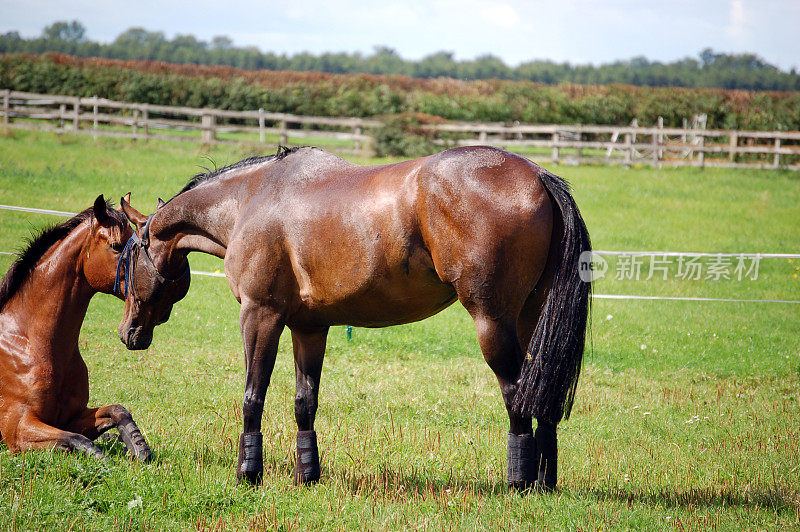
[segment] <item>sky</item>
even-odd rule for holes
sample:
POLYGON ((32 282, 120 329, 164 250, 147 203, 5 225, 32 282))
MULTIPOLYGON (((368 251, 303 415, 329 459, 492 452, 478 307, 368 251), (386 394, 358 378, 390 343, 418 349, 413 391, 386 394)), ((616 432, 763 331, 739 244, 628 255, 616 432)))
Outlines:
POLYGON ((77 19, 84 24, 89 39, 108 43, 127 28, 139 26, 151 31, 162 31, 169 39, 178 34, 192 34, 205 42, 217 35, 228 35, 237 46, 255 46, 261 50, 282 53, 338 51, 371 53, 376 45, 392 47, 405 59, 416 59, 441 50, 454 52, 456 59, 469 59, 487 53, 500 57, 511 66, 537 58, 577 64, 598 64, 640 56, 664 62, 697 55, 706 46, 723 53, 755 53, 784 70, 800 67, 800 0, 568 0, 554 1, 412 0, 375 2, 351 0, 234 1, 106 0, 0 0, 0 32, 17 31, 26 38, 40 35, 43 28, 55 21, 77 19))

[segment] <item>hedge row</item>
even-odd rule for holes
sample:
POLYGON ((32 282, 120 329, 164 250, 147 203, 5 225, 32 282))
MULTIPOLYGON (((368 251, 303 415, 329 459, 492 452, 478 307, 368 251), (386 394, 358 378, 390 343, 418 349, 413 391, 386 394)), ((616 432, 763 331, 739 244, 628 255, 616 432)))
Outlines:
POLYGON ((105 59, 86 59, 54 54, 39 55, 9 54, 0 56, 0 88, 34 92, 101 97, 132 102, 239 110, 263 108, 270 111, 323 116, 365 117, 417 112, 452 120, 537 123, 627 124, 636 117, 642 125, 652 124, 662 115, 666 125, 681 126, 683 118, 700 113, 707 114, 709 128, 800 130, 800 92, 760 92, 707 89, 656 88, 619 85, 572 85, 545 86, 529 82, 492 80, 467 82, 449 79, 422 80, 405 77, 359 74, 339 75, 308 72, 248 71, 227 67, 176 65, 147 61, 121 61, 105 59))

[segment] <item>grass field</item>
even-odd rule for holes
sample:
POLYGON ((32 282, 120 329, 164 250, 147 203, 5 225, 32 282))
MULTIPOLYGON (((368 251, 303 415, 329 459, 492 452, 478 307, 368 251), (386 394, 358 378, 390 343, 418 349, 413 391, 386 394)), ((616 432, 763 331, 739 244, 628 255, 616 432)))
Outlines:
MULTIPOLYGON (((157 455, 153 464, 134 464, 113 447, 111 464, 99 464, 82 457, 42 452, 12 455, 0 444, 0 529, 213 529, 404 528, 528 529, 800 529, 800 304, 595 300, 592 312, 592 333, 572 417, 560 425, 560 487, 554 494, 522 496, 504 487, 507 420, 494 377, 482 359, 470 318, 458 304, 424 322, 381 330, 356 329, 350 342, 341 327, 332 329, 323 374, 317 423, 324 476, 318 485, 299 489, 290 482, 294 456, 293 365, 288 334, 283 336, 264 415, 265 479, 261 488, 238 487, 234 476, 244 372, 237 304, 223 279, 194 276, 188 297, 175 307, 169 323, 159 327, 149 351, 128 352, 115 335, 123 304, 110 296, 96 295, 84 325, 80 347, 90 370, 91 404, 120 403, 130 407, 157 455)), ((795 253, 800 249, 800 180, 796 174, 764 171, 587 167, 551 167, 571 181, 597 250, 795 253)), ((149 213, 158 196, 171 197, 201 165, 226 164, 256 152, 253 146, 208 147, 159 141, 144 143, 19 132, 0 138, 0 203, 70 211, 85 209, 100 192, 114 199, 131 190, 135 206, 149 213)), ((677 264, 671 264, 668 279, 616 280, 620 260, 611 260, 607 276, 595 284, 595 293, 800 300, 799 259, 761 259, 757 279, 687 280, 676 278, 677 264)), ((57 221, 55 217, 0 210, 0 252, 18 249, 32 229, 57 221)), ((219 260, 195 254, 190 258, 193 270, 219 270, 219 260)), ((6 271, 13 257, 0 254, 0 272, 6 271)))

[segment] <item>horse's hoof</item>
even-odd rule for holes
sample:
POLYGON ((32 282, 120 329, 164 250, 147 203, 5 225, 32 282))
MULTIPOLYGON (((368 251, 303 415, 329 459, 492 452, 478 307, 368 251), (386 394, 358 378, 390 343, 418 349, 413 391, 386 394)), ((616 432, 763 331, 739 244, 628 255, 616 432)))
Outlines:
POLYGON ((537 475, 535 458, 537 457, 536 448, 536 441, 533 434, 523 434, 521 435, 509 433, 508 438, 507 483, 512 488, 521 491, 526 491, 532 489, 535 485, 537 479, 537 475))
POLYGON ((261 484, 263 479, 263 466, 258 468, 258 465, 244 462, 237 471, 237 480, 239 484, 256 486, 261 484))
POLYGON ((120 439, 125 445, 133 457, 140 462, 148 462, 152 460, 153 455, 151 450, 140 430, 132 418, 130 418, 118 424, 117 429, 119 433, 120 439))
POLYGON ((557 435, 555 426, 551 426, 540 423, 536 430, 535 434, 537 457, 535 463, 538 463, 538 473, 536 479, 536 488, 545 492, 553 491, 556 487, 557 483, 557 435))
POLYGON ((148 445, 143 449, 141 449, 136 453, 135 458, 139 461, 143 463, 150 463, 153 459, 153 454, 148 445))
POLYGON ((263 440, 262 433, 243 433, 240 438, 239 455, 237 467, 237 478, 240 483, 246 483, 252 485, 257 485, 261 483, 263 476, 262 442, 263 440))
POLYGON ((307 485, 315 483, 320 479, 321 474, 317 441, 316 432, 312 430, 308 431, 299 431, 297 437, 297 460, 293 474, 294 481, 296 485, 307 485))

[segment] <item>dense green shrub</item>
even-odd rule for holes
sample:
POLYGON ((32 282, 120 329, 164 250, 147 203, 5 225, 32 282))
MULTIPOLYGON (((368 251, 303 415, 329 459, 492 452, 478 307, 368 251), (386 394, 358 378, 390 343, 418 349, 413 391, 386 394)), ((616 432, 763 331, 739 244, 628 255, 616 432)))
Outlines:
POLYGON ((378 157, 391 156, 419 157, 429 155, 442 149, 434 143, 432 135, 419 127, 425 123, 431 123, 430 117, 423 115, 411 113, 398 114, 384 118, 384 125, 375 131, 375 152, 378 157))
POLYGON ((363 74, 339 75, 303 72, 249 71, 232 68, 169 64, 149 61, 123 61, 100 59, 84 59, 60 55, 0 54, 0 87, 24 91, 82 96, 97 96, 132 102, 239 110, 263 108, 269 111, 322 116, 371 117, 411 112, 437 116, 448 120, 537 123, 627 124, 636 117, 642 125, 653 124, 660 115, 667 126, 681 126, 683 119, 699 113, 708 114, 708 127, 721 128, 800 130, 800 92, 759 92, 710 89, 654 88, 620 85, 571 85, 546 86, 524 81, 481 81, 467 82, 443 78, 430 80, 414 79, 402 76, 379 76, 363 74))

